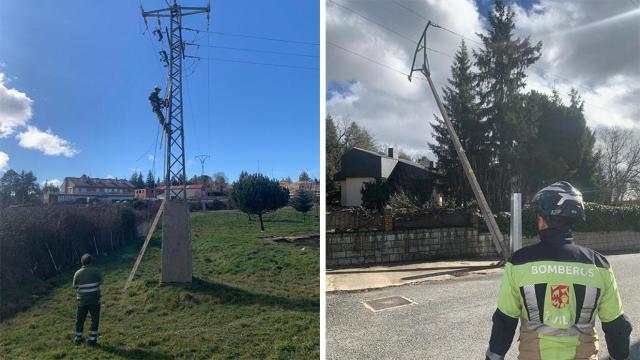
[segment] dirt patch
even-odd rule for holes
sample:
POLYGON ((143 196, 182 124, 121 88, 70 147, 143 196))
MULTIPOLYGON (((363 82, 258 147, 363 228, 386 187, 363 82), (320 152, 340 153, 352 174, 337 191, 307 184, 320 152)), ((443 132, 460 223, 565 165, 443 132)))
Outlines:
POLYGON ((304 235, 300 236, 280 237, 266 239, 266 240, 276 244, 288 243, 293 244, 299 245, 303 245, 315 248, 319 248, 319 244, 320 236, 318 235, 304 235))

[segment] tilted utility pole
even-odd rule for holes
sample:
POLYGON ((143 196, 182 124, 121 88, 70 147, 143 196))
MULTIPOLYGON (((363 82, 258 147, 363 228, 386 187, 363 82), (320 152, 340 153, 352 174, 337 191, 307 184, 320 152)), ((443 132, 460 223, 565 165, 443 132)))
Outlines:
POLYGON ((146 25, 148 16, 158 19, 158 28, 153 32, 158 36, 158 40, 162 42, 161 18, 169 18, 169 27, 165 29, 166 37, 169 47, 169 55, 167 60, 166 52, 161 51, 161 58, 168 63, 169 74, 168 79, 168 100, 165 133, 166 143, 165 166, 165 203, 163 220, 161 282, 192 282, 192 261, 190 231, 187 202, 183 114, 182 87, 182 63, 185 56, 184 52, 185 44, 182 39, 182 17, 205 12, 209 18, 210 4, 206 7, 179 6, 175 0, 170 3, 169 7, 155 10, 146 11, 140 7, 146 25))
POLYGON ((202 154, 200 155, 196 155, 195 158, 199 160, 201 164, 201 176, 204 176, 204 167, 206 160, 210 158, 210 157, 211 156, 202 154))
POLYGON ((426 52, 427 48, 426 41, 426 34, 429 26, 440 27, 428 21, 415 50, 411 70, 408 77, 410 82, 414 71, 419 71, 425 76, 428 82, 442 116, 450 137, 454 145, 458 157, 462 164, 466 176, 470 184, 484 219, 491 234, 494 245, 497 252, 505 261, 510 255, 509 247, 505 245, 504 239, 503 235, 498 226, 476 178, 472 168, 466 156, 465 152, 445 109, 438 94, 430 75, 430 71, 426 52), (422 65, 416 68, 416 63, 419 53, 422 58, 422 65))

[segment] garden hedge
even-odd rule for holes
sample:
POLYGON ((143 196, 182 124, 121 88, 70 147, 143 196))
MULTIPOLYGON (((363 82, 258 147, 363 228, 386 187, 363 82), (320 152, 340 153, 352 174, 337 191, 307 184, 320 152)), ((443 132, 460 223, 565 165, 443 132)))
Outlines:
MULTIPOLYGON (((640 206, 611 206, 592 203, 585 203, 585 209, 586 221, 576 225, 574 231, 579 232, 631 231, 640 231, 640 206)), ((523 225, 522 233, 524 237, 537 236, 537 230, 535 210, 528 206, 523 209, 522 217, 523 225)), ((510 233, 510 213, 501 213, 495 216, 500 228, 505 235, 510 233)), ((483 221, 482 226, 486 229, 483 221)))
POLYGON ((23 207, 0 209, 0 289, 5 289, 38 279, 45 279, 56 274, 62 269, 78 265, 80 256, 84 253, 95 255, 105 255, 135 239, 137 235, 136 215, 132 209, 119 206, 98 206, 92 207, 73 205, 47 207, 23 207))

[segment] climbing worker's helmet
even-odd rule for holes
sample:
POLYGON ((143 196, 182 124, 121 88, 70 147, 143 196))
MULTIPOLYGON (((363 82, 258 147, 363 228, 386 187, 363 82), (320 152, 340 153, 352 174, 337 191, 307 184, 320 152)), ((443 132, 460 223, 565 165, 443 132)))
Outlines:
POLYGON ((157 90, 161 90, 161 86, 160 85, 156 85, 154 89, 157 90))
POLYGON ((561 181, 550 185, 538 191, 533 198, 531 204, 535 209, 537 214, 544 218, 550 228, 554 228, 565 231, 570 229, 573 225, 579 221, 585 221, 585 215, 583 198, 581 192, 566 181, 561 181))

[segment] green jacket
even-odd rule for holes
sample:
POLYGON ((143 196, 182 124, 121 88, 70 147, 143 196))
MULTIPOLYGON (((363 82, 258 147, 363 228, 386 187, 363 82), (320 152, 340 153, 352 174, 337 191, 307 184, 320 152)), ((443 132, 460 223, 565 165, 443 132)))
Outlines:
POLYGON ((517 251, 507 263, 501 284, 497 309, 493 317, 493 328, 487 358, 493 360, 503 359, 511 344, 517 324, 520 319, 519 359, 552 359, 557 360, 580 359, 597 359, 599 341, 594 325, 596 317, 600 319, 605 333, 609 352, 614 359, 624 359, 628 356, 631 325, 623 314, 623 309, 614 274, 606 258, 597 252, 575 244, 570 234, 563 234, 551 228, 540 233, 541 242, 517 251))
POLYGON ((99 269, 89 265, 90 266, 84 266, 75 273, 73 279, 73 287, 76 289, 77 299, 81 305, 92 305, 98 303, 100 299, 100 285, 104 279, 99 269))

